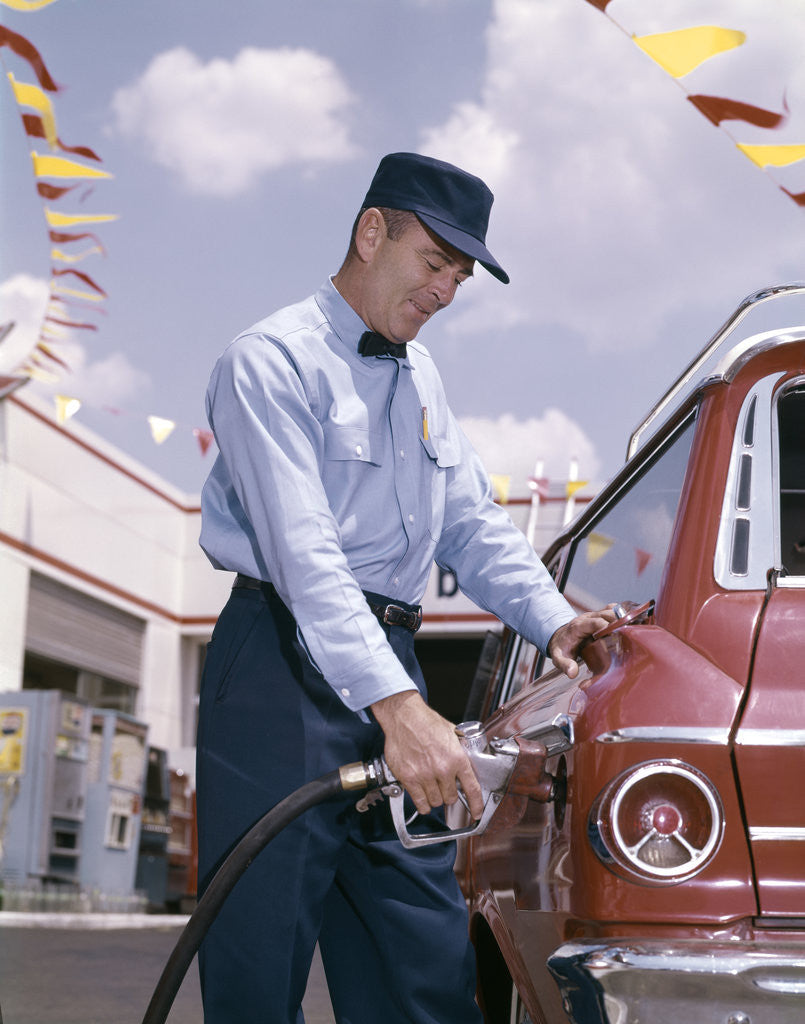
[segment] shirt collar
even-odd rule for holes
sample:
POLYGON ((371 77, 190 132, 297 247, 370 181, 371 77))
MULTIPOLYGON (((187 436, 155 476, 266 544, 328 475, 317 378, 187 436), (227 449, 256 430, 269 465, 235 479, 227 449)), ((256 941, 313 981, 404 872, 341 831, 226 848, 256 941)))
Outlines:
MULTIPOLYGON (((315 296, 315 300, 322 311, 336 336, 356 359, 371 363, 358 355, 358 346, 361 336, 369 328, 338 291, 330 277, 319 289, 315 296)), ((399 360, 400 365, 410 366, 410 356, 399 360)), ((394 358, 388 355, 378 358, 394 358)))

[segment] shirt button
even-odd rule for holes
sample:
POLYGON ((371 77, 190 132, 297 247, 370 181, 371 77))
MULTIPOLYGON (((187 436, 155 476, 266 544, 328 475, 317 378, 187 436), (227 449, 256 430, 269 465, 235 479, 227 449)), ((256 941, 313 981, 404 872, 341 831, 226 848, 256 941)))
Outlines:
POLYGON ((394 585, 397 586, 400 584, 400 579, 399 577, 395 577, 393 581, 394 585))
POLYGON ((345 697, 349 697, 350 695, 350 690, 347 688, 342 688, 341 691, 341 695, 345 697))
POLYGON ((409 514, 408 517, 408 521, 411 523, 415 522, 414 521, 414 516, 413 514, 409 514))
POLYGON ((361 457, 363 450, 361 445, 357 445, 355 450, 357 455, 361 457))
POLYGON ((404 459, 405 457, 405 451, 404 449, 400 449, 400 457, 404 459))

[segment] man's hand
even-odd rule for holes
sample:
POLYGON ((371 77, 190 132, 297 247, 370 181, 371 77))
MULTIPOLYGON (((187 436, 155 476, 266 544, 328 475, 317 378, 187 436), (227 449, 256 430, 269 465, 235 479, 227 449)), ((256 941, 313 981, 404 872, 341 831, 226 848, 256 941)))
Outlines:
POLYGON ((555 666, 572 679, 578 674, 578 665, 576 660, 584 643, 598 631, 615 620, 614 605, 610 605, 599 611, 583 613, 558 629, 550 639, 547 651, 555 666))
POLYGON ((456 782, 460 783, 474 819, 480 818, 483 810, 482 792, 469 759, 457 736, 453 725, 428 706, 417 690, 407 690, 371 704, 371 710, 385 734, 384 756, 390 770, 411 797, 419 812, 425 814, 433 807, 455 803, 458 798, 456 782))

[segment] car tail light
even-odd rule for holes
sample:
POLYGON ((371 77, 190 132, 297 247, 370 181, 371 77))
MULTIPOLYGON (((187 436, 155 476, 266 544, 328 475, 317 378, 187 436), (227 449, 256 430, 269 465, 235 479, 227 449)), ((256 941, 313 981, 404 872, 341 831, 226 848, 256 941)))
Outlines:
POLYGON ((723 830, 723 810, 717 792, 706 776, 691 766, 677 760, 650 761, 636 766, 617 777, 597 798, 590 813, 589 832, 596 854, 610 867, 648 884, 674 884, 701 870, 718 849, 723 830))

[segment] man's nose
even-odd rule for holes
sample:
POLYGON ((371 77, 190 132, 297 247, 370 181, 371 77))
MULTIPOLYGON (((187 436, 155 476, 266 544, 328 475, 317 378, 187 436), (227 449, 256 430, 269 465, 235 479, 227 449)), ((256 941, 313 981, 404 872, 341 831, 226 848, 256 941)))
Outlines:
POLYGON ((432 286, 433 292, 441 306, 447 306, 453 301, 458 284, 452 269, 449 273, 441 275, 434 279, 432 286))

